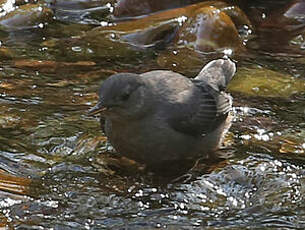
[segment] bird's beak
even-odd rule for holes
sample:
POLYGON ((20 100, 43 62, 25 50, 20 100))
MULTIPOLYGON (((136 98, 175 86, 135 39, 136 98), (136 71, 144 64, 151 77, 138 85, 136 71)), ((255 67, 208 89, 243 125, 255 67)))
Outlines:
POLYGON ((94 115, 100 113, 101 113, 107 110, 107 107, 104 106, 102 102, 98 102, 95 106, 90 109, 89 108, 88 114, 90 115, 94 115))

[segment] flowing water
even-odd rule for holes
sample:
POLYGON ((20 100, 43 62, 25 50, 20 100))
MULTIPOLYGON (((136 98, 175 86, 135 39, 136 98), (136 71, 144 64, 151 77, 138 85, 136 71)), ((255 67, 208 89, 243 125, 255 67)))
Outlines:
MULTIPOLYGON (((5 229, 207 229, 305 229, 305 97, 305 58, 303 34, 293 35, 289 43, 282 43, 265 34, 271 30, 264 28, 250 37, 245 51, 232 57, 238 62, 238 72, 228 90, 234 98, 234 118, 221 151, 226 157, 221 161, 208 164, 201 163, 194 169, 178 178, 166 178, 141 171, 135 163, 120 159, 120 154, 114 152, 100 129, 98 118, 88 116, 86 111, 98 101, 96 93, 101 82, 113 73, 126 71, 139 73, 155 69, 172 69, 193 78, 207 61, 221 54, 197 52, 185 46, 169 44, 144 46, 127 42, 122 38, 133 39, 134 34, 124 34, 122 27, 116 30, 111 17, 113 1, 58 1, 56 6, 47 1, 36 1, 26 8, 17 8, 8 1, 0 2, 8 15, 1 14, 0 29, 0 225, 5 229), (96 29, 97 24, 110 26, 115 29, 96 29), (24 14, 18 13, 21 9, 25 10, 27 18, 22 18, 24 14)), ((270 6, 260 2, 260 10, 270 6)), ((278 7, 282 7, 283 1, 279 1, 278 7)))

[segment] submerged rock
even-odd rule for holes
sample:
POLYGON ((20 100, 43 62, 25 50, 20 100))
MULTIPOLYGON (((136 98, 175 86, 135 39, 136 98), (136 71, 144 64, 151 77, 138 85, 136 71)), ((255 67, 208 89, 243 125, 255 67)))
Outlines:
POLYGON ((256 50, 257 49, 263 50, 269 53, 292 53, 299 54, 304 52, 305 44, 304 46, 305 18, 305 1, 299 0, 295 1, 291 1, 287 4, 277 9, 272 10, 268 15, 264 14, 265 19, 258 23, 257 28, 257 37, 253 46, 256 50))
POLYGON ((39 28, 43 28, 45 23, 47 23, 53 20, 53 14, 52 10, 38 4, 27 4, 20 6, 16 7, 13 3, 12 5, 6 7, 2 5, 2 11, 0 14, 0 30, 10 31, 24 29, 39 27, 39 28))
POLYGON ((243 125, 240 127, 243 131, 240 137, 241 144, 250 148, 259 149, 265 152, 277 154, 286 154, 285 157, 291 157, 294 155, 299 157, 304 158, 305 150, 305 144, 304 140, 305 136, 304 128, 304 124, 300 124, 299 126, 283 129, 283 124, 280 125, 279 121, 272 120, 272 118, 268 117, 262 117, 259 116, 255 117, 248 117, 244 118, 243 125))
POLYGON ((20 177, 13 175, 9 174, 3 170, 1 168, 0 171, 0 179, 1 183, 0 187, 0 191, 4 191, 9 192, 14 194, 25 195, 29 194, 30 185, 32 181, 29 179, 24 177, 20 177))
POLYGON ((231 92, 236 92, 250 96, 269 97, 273 97, 288 98, 295 94, 301 93, 305 91, 305 81, 301 79, 297 79, 287 74, 284 74, 270 70, 261 68, 250 69, 248 68, 239 68, 238 72, 228 87, 231 92))
POLYGON ((115 0, 107 0, 109 1, 101 0, 51 0, 50 3, 52 7, 52 8, 56 9, 69 11, 72 10, 85 10, 91 8, 99 7, 104 5, 106 1, 107 2, 115 2, 115 0))
POLYGON ((200 0, 174 0, 176 1, 170 0, 118 0, 114 10, 114 15, 117 17, 131 17, 150 14, 158 11, 167 10, 184 6, 202 1, 200 0))
POLYGON ((45 73, 51 73, 59 71, 70 71, 71 69, 75 70, 76 69, 80 70, 83 69, 91 69, 89 68, 96 65, 96 63, 95 62, 89 61, 67 62, 60 62, 44 60, 22 59, 24 60, 18 60, 14 61, 14 65, 15 67, 23 69, 27 69, 38 70, 45 73))
POLYGON ((176 49, 168 51, 166 51, 160 54, 157 59, 157 62, 160 67, 168 69, 190 76, 190 75, 194 76, 199 72, 202 67, 209 59, 213 59, 218 57, 208 57, 211 55, 204 56, 198 53, 191 49, 185 48, 179 48, 181 49, 176 49))
POLYGON ((3 59, 9 59, 13 58, 14 54, 12 50, 6 47, 1 47, 1 44, 0 46, 0 60, 3 59))
POLYGON ((283 31, 290 32, 296 32, 300 29, 304 27, 305 23, 305 2, 302 0, 296 0, 298 1, 293 1, 291 2, 286 6, 282 9, 275 11, 273 11, 269 17, 261 24, 261 27, 272 29, 279 29, 283 31))
POLYGON ((72 23, 86 24, 95 25, 99 25, 101 21, 105 20, 113 11, 113 4, 116 0, 106 0, 108 1, 102 0, 51 0, 50 4, 50 8, 53 10, 57 20, 72 23))

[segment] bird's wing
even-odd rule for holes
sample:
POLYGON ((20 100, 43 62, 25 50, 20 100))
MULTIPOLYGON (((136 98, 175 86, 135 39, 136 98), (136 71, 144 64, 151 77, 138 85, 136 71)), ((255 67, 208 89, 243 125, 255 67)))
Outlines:
POLYGON ((188 107, 183 112, 169 119, 172 127, 178 131, 195 136, 207 134, 215 129, 227 118, 228 114, 232 107, 232 100, 231 96, 225 93, 224 90, 232 78, 235 73, 236 69, 235 63, 228 59, 220 59, 209 62, 193 81, 194 85, 197 90, 193 90, 193 94, 189 102, 184 104, 188 107))
POLYGON ((228 113, 231 109, 232 105, 232 100, 230 96, 226 93, 217 91, 208 84, 201 82, 198 84, 195 79, 194 83, 196 88, 188 103, 184 103, 185 107, 182 111, 179 112, 178 109, 174 116, 171 117, 167 120, 171 127, 178 131, 189 135, 196 136, 203 136, 207 134, 217 128, 227 117, 228 113))
MULTIPOLYGON (((200 75, 192 80, 188 79, 180 74, 169 71, 153 71, 140 75, 150 80, 150 86, 152 86, 159 96, 158 105, 162 107, 160 110, 162 115, 170 126, 170 127, 179 132, 194 136, 204 135, 216 129, 226 118, 231 108, 232 101, 230 96, 219 89, 218 84, 220 84, 218 80, 214 83, 212 80, 212 69, 214 70, 214 74, 222 75, 224 71, 218 71, 218 68, 227 69, 227 67, 224 67, 220 64, 231 66, 233 67, 230 62, 226 62, 214 61, 202 70, 200 75), (209 79, 207 79, 202 75, 207 75, 209 79)), ((222 79, 220 75, 218 79, 222 79)))

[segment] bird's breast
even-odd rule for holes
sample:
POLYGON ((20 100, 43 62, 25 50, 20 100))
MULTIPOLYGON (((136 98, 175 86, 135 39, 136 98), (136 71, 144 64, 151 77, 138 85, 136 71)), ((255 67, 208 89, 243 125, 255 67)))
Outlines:
POLYGON ((154 164, 172 160, 185 159, 193 155, 198 153, 198 148, 201 141, 196 138, 177 132, 166 124, 166 122, 157 117, 151 117, 145 119, 123 123, 115 122, 111 122, 111 132, 109 132, 108 138, 115 149, 122 154, 130 158, 146 164, 154 164))

